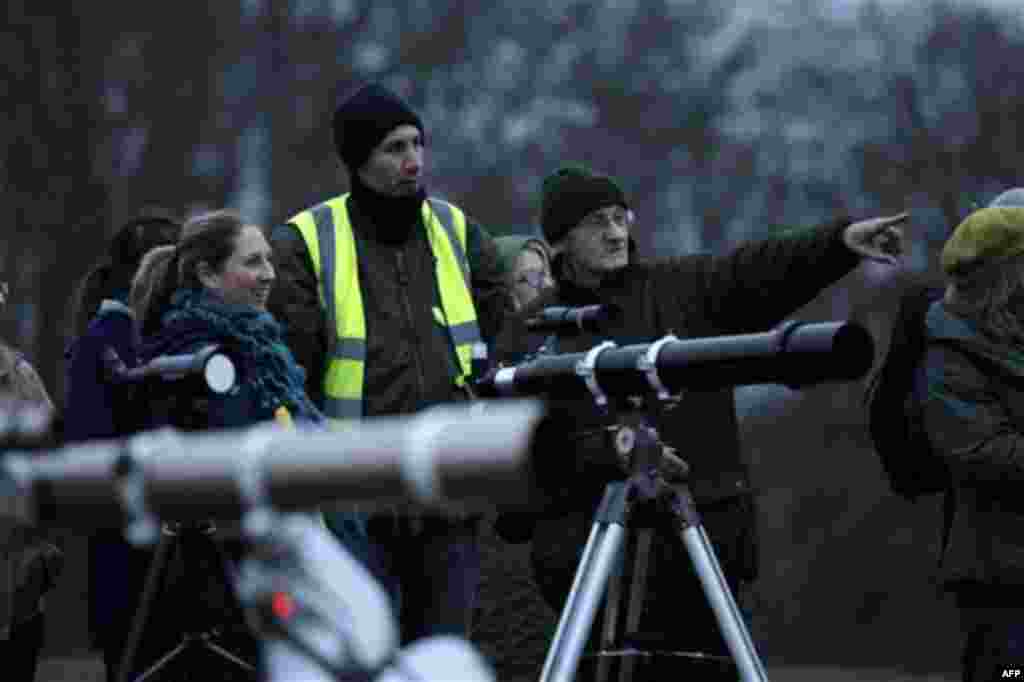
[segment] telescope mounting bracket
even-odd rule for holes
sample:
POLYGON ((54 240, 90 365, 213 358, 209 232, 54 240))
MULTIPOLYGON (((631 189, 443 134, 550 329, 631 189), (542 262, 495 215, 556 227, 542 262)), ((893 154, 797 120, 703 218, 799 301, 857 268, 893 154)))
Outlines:
POLYGON ((680 340, 675 335, 669 334, 650 344, 644 353, 637 358, 636 369, 644 373, 649 384, 659 400, 666 401, 670 399, 671 395, 659 376, 656 363, 658 355, 665 344, 680 340))
POLYGON ((599 408, 604 408, 608 402, 607 396, 598 384, 595 375, 596 362, 601 353, 618 345, 611 341, 604 341, 588 351, 582 360, 576 363, 575 370, 576 375, 583 379, 586 386, 594 398, 599 408))

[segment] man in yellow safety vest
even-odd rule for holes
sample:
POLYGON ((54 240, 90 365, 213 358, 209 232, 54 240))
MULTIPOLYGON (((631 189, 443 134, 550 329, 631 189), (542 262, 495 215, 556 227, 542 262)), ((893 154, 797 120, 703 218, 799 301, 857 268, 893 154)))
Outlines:
MULTIPOLYGON (((465 399, 476 363, 486 358, 486 342, 496 334, 508 302, 495 247, 489 235, 453 204, 428 195, 424 185, 426 135, 420 117, 396 94, 377 84, 368 84, 352 93, 335 112, 332 123, 336 150, 350 177, 350 192, 326 200, 295 215, 271 232, 278 280, 267 307, 285 327, 287 343, 306 372, 307 393, 330 418, 339 422, 371 416, 411 413, 435 404, 465 399)), ((437 634, 466 635, 479 576, 476 521, 468 519, 378 514, 365 524, 371 550, 363 558, 394 596, 404 641, 437 634)), ((328 524, 344 543, 354 518, 327 514, 328 524)))

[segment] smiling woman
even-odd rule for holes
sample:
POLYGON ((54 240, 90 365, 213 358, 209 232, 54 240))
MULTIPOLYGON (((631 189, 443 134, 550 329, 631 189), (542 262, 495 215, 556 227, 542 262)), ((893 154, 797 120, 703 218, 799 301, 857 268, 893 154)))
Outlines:
POLYGON ((261 230, 255 225, 245 225, 240 231, 235 239, 235 248, 218 272, 205 262, 200 262, 197 269, 197 275, 199 280, 207 290, 214 293, 226 302, 241 305, 248 305, 258 309, 264 309, 276 274, 271 261, 271 250, 261 230))
MULTIPOLYGON (((281 339, 281 328, 265 308, 275 277, 271 250, 260 227, 246 223, 235 211, 223 210, 197 216, 187 222, 177 245, 156 248, 146 256, 134 280, 130 298, 140 320, 144 339, 143 360, 160 355, 191 353, 208 344, 222 345, 239 366, 239 390, 204 404, 206 411, 197 422, 201 428, 246 426, 259 421, 277 418, 281 415, 320 422, 320 414, 304 394, 304 374, 281 339)), ((188 395, 182 403, 192 404, 188 395)))
MULTIPOLYGON (((235 211, 221 210, 196 216, 185 224, 178 243, 149 251, 135 276, 129 298, 141 322, 142 341, 138 356, 143 365, 161 357, 190 354, 213 344, 232 361, 236 374, 233 388, 217 393, 204 382, 151 380, 143 383, 135 394, 135 402, 146 409, 141 429, 169 427, 185 430, 242 428, 269 421, 285 426, 319 424, 323 419, 304 391, 304 373, 284 343, 281 328, 265 308, 275 277, 270 248, 260 227, 246 223, 235 211)), ((182 605, 179 610, 207 612, 219 631, 215 642, 239 658, 257 663, 256 638, 232 616, 241 612, 230 588, 206 574, 179 578, 183 581, 199 580, 202 602, 182 605)), ((145 673, 166 650, 160 652, 144 640, 128 674, 145 673)), ((242 544, 229 536, 223 542, 225 553, 236 560, 242 555, 242 544)), ((231 679, 232 666, 202 672, 213 679, 231 679)), ((197 663, 185 656, 174 666, 193 666, 197 663)), ((175 641, 185 633, 170 631, 161 634, 175 641)), ((183 565, 182 571, 202 571, 202 567, 183 565)))

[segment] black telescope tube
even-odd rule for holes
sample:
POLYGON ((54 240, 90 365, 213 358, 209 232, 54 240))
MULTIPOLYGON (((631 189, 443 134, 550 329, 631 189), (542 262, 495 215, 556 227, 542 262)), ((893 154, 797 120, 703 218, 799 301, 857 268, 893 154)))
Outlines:
POLYGON ((659 356, 659 367, 664 367, 661 378, 669 385, 677 385, 694 390, 713 389, 728 386, 770 383, 781 384, 794 389, 832 381, 848 381, 860 378, 870 369, 874 356, 874 345, 870 334, 860 324, 844 322, 825 323, 790 323, 779 329, 768 333, 679 342, 667 344, 659 356))
POLYGON ((192 353, 160 356, 154 358, 144 365, 128 368, 113 349, 109 347, 104 351, 104 369, 107 379, 113 383, 120 384, 138 383, 148 379, 157 377, 167 380, 179 380, 185 378, 201 377, 209 389, 217 393, 223 393, 233 387, 237 378, 237 371, 229 355, 218 345, 210 344, 192 353))
MULTIPOLYGON (((849 381, 863 376, 872 365, 874 346, 871 336, 860 324, 851 322, 806 323, 791 322, 775 330, 762 333, 666 341, 658 350, 654 364, 658 377, 670 394, 677 394, 685 390, 704 391, 743 385, 775 383, 798 388, 829 381, 849 381)), ((552 356, 542 356, 517 366, 498 370, 480 382, 485 395, 544 395, 556 399, 572 399, 590 395, 590 390, 578 370, 588 353, 574 353, 552 356)), ((653 391, 647 375, 639 369, 639 363, 653 344, 606 348, 596 355, 592 376, 599 388, 610 399, 647 394, 653 391)))
POLYGON ((577 307, 554 306, 545 308, 538 312, 534 317, 527 319, 525 323, 528 329, 535 332, 553 332, 557 334, 568 336, 583 333, 602 333, 607 326, 621 317, 621 309, 617 306, 606 304, 592 305, 577 307))

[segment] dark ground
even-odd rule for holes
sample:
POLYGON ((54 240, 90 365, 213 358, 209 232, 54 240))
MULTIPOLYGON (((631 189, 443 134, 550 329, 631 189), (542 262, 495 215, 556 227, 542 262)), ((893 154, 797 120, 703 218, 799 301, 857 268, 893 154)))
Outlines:
MULTIPOLYGON (((892 670, 882 669, 847 669, 816 667, 776 667, 769 669, 769 676, 772 682, 955 682, 958 678, 950 676, 929 675, 921 676, 904 675, 892 670)), ((102 682, 102 671, 97 660, 86 658, 53 658, 44 662, 37 677, 37 682, 102 682)))

